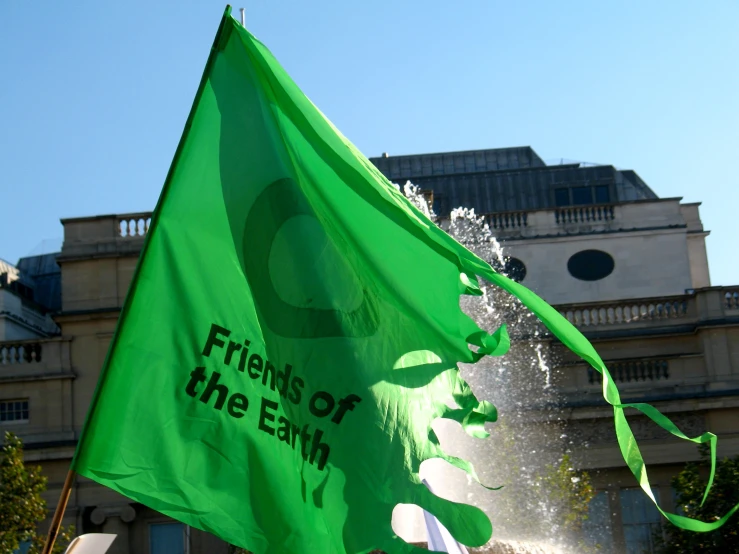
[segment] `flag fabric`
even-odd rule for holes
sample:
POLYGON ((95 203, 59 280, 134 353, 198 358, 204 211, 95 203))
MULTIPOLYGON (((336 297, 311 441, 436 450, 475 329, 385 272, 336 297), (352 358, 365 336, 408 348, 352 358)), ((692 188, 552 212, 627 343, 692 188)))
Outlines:
MULTIPOLYGON (((259 554, 299 553, 414 552, 391 529, 391 513, 397 503, 414 503, 433 514, 460 543, 482 545, 491 537, 491 523, 480 509, 438 498, 423 485, 418 474, 421 461, 440 457, 475 476, 468 462, 444 454, 430 425, 438 416, 455 420, 472 436, 485 437, 484 424, 496 419, 495 407, 477 399, 460 376, 456 364, 506 352, 509 342, 504 328, 487 334, 460 310, 459 294, 479 294, 478 274, 515 295, 538 316, 561 341, 603 373, 604 396, 614 407, 618 440, 627 463, 651 497, 646 471, 612 380, 593 347, 573 326, 533 293, 493 271, 490 265, 462 247, 411 205, 351 143, 343 137, 299 89, 266 48, 230 16, 230 7, 223 18, 189 117, 162 191, 72 465, 75 471, 153 509, 259 554)), ((666 418, 647 405, 633 405, 664 428, 686 439, 666 418)), ((708 524, 665 513, 676 524, 699 530, 715 529, 721 522, 708 524)), ((707 433, 693 442, 711 442, 715 455, 715 437, 707 433)))

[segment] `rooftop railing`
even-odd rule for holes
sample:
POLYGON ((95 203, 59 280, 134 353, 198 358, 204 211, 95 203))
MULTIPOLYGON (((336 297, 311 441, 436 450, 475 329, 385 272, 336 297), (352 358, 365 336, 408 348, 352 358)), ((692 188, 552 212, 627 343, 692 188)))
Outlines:
POLYGON ((591 223, 600 222, 613 221, 615 218, 613 205, 594 205, 592 206, 581 206, 561 208, 554 211, 555 222, 559 225, 583 223, 587 224, 591 223))
POLYGON ((618 327, 627 327, 662 326, 739 317, 739 287, 706 287, 684 295, 642 299, 638 299, 565 305, 557 306, 558 311, 575 326, 584 330, 594 330, 618 327))
POLYGON ((730 311, 735 310, 739 310, 739 287, 733 288, 729 288, 725 287, 722 289, 724 292, 724 304, 726 309, 730 311))
MULTIPOLYGON (((643 228, 671 228, 687 226, 678 199, 665 199, 652 202, 640 202, 563 207, 559 208, 527 211, 522 210, 484 214, 485 221, 498 238, 508 239, 593 233, 611 230, 637 230, 643 228)), ((64 220, 65 230, 65 241, 64 250, 72 251, 81 243, 122 241, 135 244, 134 239, 142 239, 147 233, 151 223, 152 212, 133 213, 97 216, 64 220)))
POLYGON ((559 207, 558 208, 522 211, 499 212, 484 214, 484 218, 498 239, 509 239, 598 233, 607 231, 689 227, 694 228, 696 223, 689 219, 684 206, 680 204, 678 199, 663 199, 650 202, 638 202, 559 207))
POLYGON ((558 307, 559 311, 569 322, 578 327, 596 327, 620 325, 632 325, 646 323, 658 323, 687 318, 694 303, 694 297, 684 296, 647 299, 641 299, 583 305, 579 304, 566 307, 558 307))
POLYGON ((485 215, 485 221, 493 231, 504 231, 520 229, 528 226, 528 212, 505 212, 503 213, 496 213, 485 215))
POLYGON ((118 228, 120 232, 119 236, 123 238, 137 238, 144 237, 148 231, 151 221, 152 212, 141 212, 143 213, 125 214, 117 216, 118 228))

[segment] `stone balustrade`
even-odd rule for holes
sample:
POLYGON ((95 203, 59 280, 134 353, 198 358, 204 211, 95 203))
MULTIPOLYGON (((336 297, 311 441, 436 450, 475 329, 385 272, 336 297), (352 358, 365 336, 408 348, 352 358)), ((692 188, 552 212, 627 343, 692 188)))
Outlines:
POLYGON ((724 294, 725 304, 726 309, 731 310, 739 310, 739 288, 724 288, 725 292, 724 294))
POLYGON ((528 212, 502 212, 485 215, 485 221, 492 230, 497 231, 506 231, 512 229, 517 229, 529 226, 528 225, 528 212))
POLYGON ((615 219, 614 210, 614 205, 595 205, 591 206, 582 206, 562 208, 554 211, 555 222, 559 225, 578 223, 586 223, 611 221, 615 219))
POLYGON ((560 313, 571 323, 578 327, 592 327, 608 325, 625 325, 638 323, 657 322, 684 318, 688 316, 690 296, 670 297, 659 299, 636 300, 607 303, 599 303, 595 305, 575 305, 565 308, 560 308, 560 313))
POLYGON ((43 375, 47 376, 55 374, 71 374, 70 340, 62 337, 17 341, 6 341, 0 342, 0 379, 21 380, 43 375))
MULTIPOLYGON (((485 221, 498 238, 509 239, 595 233, 617 230, 629 230, 684 227, 687 223, 680 210, 679 199, 659 199, 647 201, 637 201, 615 205, 610 204, 566 207, 542 210, 502 212, 484 214, 485 221), (674 204, 673 209, 665 209, 660 205, 666 202, 674 204)), ((150 226, 152 212, 97 216, 64 220, 65 230, 65 248, 72 249, 75 242, 104 242, 118 239, 132 242, 145 236, 150 226)))
POLYGON ((631 327, 664 327, 673 325, 688 324, 727 319, 736 319, 739 315, 739 287, 708 287, 692 291, 684 295, 655 298, 638 299, 586 304, 558 305, 557 309, 569 322, 584 331, 592 331, 631 327))
POLYGON ((57 259, 58 263, 62 264, 67 261, 85 259, 92 257, 134 256, 138 255, 151 223, 152 212, 140 212, 142 213, 118 214, 64 219, 64 241, 60 255, 57 259))
MULTIPOLYGON (((634 360, 622 360, 610 362, 606 364, 610 374, 614 381, 618 383, 643 382, 666 380, 670 378, 669 363, 667 359, 636 359, 634 360)), ((602 374, 598 372, 591 367, 587 367, 588 382, 592 385, 595 384, 601 385, 603 379, 602 374)))
MULTIPOLYGON (((739 316, 739 286, 697 288, 693 293, 677 296, 558 306, 558 311, 572 323, 582 329, 596 330, 625 327, 663 326, 739 316)), ((518 236, 548 236, 578 232, 596 232, 604 226, 612 224, 635 230, 641 225, 679 225, 680 205, 676 198, 649 202, 636 202, 610 206, 606 205, 525 212, 504 212, 485 216, 494 233, 501 237, 514 239, 518 236), (673 202, 675 208, 672 212, 654 208, 659 202, 673 202)), ((58 262, 62 263, 71 260, 119 256, 135 257, 139 254, 142 242, 151 224, 151 212, 99 216, 64 220, 65 240, 58 262)), ((89 303, 75 302, 72 294, 65 289, 66 309, 90 308, 89 303)), ((37 355, 7 351, 5 358, 37 355)), ((109 297, 123 297, 125 288, 118 291, 111 291, 109 297)))
MULTIPOLYGON (((654 350, 640 354, 638 337, 635 342, 629 342, 625 349, 621 346, 610 348, 602 343, 595 345, 605 357, 604 361, 612 380, 625 395, 624 398, 637 398, 643 396, 693 392, 704 392, 709 389, 716 390, 734 390, 738 382, 729 369, 724 366, 724 374, 719 376, 706 365, 706 356, 697 342, 688 340, 684 343, 691 352, 673 352, 665 351, 655 356, 650 355, 654 350), (613 359, 608 357, 622 355, 628 352, 627 357, 613 359)), ((565 349, 555 359, 556 369, 553 373, 553 386, 567 398, 567 402, 577 403, 586 402, 600 403, 602 399, 603 376, 586 362, 565 349)))
POLYGON ((514 240, 518 238, 531 238, 611 232, 621 230, 635 231, 641 229, 670 229, 694 226, 693 222, 688 220, 678 199, 657 199, 628 202, 616 205, 608 204, 562 207, 558 208, 528 211, 500 212, 484 214, 485 220, 497 238, 505 240, 514 240))
POLYGON ((29 340, 24 341, 10 342, 0 342, 0 366, 19 364, 29 364, 40 363, 42 359, 43 345, 42 341, 29 340))
POLYGON ((144 237, 148 231, 151 221, 152 214, 149 212, 142 212, 144 213, 130 214, 126 214, 117 216, 118 222, 118 227, 120 231, 120 236, 126 238, 137 238, 144 237))

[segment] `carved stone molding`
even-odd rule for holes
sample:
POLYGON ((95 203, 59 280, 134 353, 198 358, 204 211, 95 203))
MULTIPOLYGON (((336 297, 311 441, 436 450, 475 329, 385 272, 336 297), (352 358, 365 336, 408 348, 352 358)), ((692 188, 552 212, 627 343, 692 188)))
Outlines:
MULTIPOLYGON (((606 419, 589 419, 591 420, 572 421, 568 423, 566 433, 576 444, 583 444, 596 445, 610 443, 616 444, 616 436, 613 421, 606 419)), ((627 418, 636 439, 641 440, 658 440, 670 438, 671 434, 663 430, 645 416, 632 416, 627 418)), ((705 417, 699 413, 688 413, 686 414, 670 414, 670 418, 684 434, 690 437, 698 436, 706 431, 705 417)))
POLYGON ((102 525, 109 517, 118 517, 125 523, 130 523, 136 518, 136 512, 130 504, 116 504, 114 505, 102 505, 95 508, 90 515, 90 520, 96 525, 102 525))

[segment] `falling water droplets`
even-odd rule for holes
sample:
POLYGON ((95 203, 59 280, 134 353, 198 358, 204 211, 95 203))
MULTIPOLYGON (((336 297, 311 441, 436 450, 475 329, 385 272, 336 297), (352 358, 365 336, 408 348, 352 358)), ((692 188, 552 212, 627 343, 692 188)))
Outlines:
MULTIPOLYGON (((453 472, 435 475, 434 488, 444 489, 447 497, 477 505, 490 516, 495 530, 493 552, 551 554, 561 552, 577 553, 577 549, 570 546, 561 526, 557 506, 551 502, 546 480, 541 479, 548 465, 557 465, 568 448, 564 421, 556 414, 561 401, 554 384, 557 374, 551 349, 542 341, 549 335, 533 315, 518 300, 499 289, 481 282, 482 295, 477 297, 461 297, 461 308, 489 333, 506 323, 512 342, 510 352, 502 357, 486 357, 473 366, 462 366, 461 371, 478 398, 492 402, 499 410, 499 421, 486 427, 492 436, 484 441, 470 439, 456 428, 446 428, 438 433, 445 451, 472 461, 483 483, 493 486, 503 485, 503 489, 495 492, 484 491, 469 476, 461 477, 453 472)), ((452 211, 449 219, 437 223, 459 242, 504 274, 507 257, 503 246, 494 237, 484 219, 469 209, 459 208, 452 211)), ((433 219, 435 215, 417 186, 406 183, 402 191, 421 211, 433 219)))

